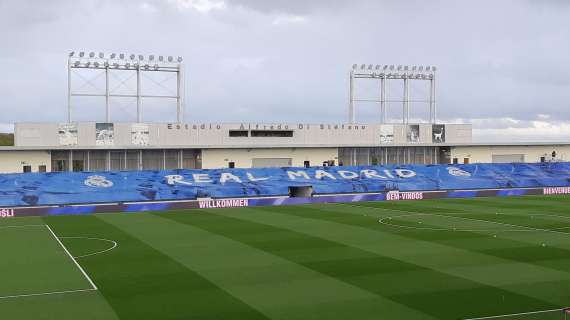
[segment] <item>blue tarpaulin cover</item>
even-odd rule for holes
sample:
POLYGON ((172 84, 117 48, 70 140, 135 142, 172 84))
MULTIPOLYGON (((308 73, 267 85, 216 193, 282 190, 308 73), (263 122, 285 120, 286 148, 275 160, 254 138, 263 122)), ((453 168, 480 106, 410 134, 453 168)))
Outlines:
POLYGON ((345 166, 341 167, 233 169, 141 171, 40 173, 0 174, 0 206, 23 206, 57 204, 192 199, 206 197, 215 198, 288 195, 290 186, 312 186, 315 194, 378 192, 390 190, 417 191, 460 189, 475 189, 529 187, 570 186, 570 162, 549 163, 485 164, 452 165, 345 166))

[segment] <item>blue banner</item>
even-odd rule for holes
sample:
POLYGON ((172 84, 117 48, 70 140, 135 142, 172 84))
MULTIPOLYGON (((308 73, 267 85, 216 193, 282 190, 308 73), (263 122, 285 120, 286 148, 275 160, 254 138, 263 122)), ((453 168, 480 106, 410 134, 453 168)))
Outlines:
POLYGON ((190 170, 95 172, 0 174, 0 206, 19 206, 84 203, 195 199, 208 197, 219 198, 270 196, 288 195, 290 186, 311 186, 316 194, 327 194, 380 192, 394 190, 411 191, 541 187, 552 186, 570 186, 570 163, 561 163, 441 165, 421 165, 291 168, 190 170))

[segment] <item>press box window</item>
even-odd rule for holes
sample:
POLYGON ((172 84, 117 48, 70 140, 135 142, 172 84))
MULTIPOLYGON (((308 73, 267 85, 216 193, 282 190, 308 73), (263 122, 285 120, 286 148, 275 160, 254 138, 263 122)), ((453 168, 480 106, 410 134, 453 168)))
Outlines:
POLYGON ((254 137, 293 137, 293 131, 291 130, 252 130, 251 132, 251 136, 254 137))
POLYGON ((248 131, 246 130, 230 130, 229 132, 229 136, 232 137, 248 137, 248 131))

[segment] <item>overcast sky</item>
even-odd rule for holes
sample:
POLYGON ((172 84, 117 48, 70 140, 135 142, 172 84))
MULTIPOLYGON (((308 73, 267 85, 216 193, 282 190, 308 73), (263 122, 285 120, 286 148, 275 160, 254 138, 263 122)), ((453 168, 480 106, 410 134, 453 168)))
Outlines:
MULTIPOLYGON (((348 91, 348 71, 353 63, 431 65, 438 66, 437 96, 440 121, 473 122, 477 139, 528 140, 568 140, 570 136, 570 1, 562 0, 390 0, 48 0, 0 0, 0 96, 0 122, 39 121, 66 121, 67 59, 69 50, 184 56, 187 77, 185 121, 190 122, 345 122, 347 117, 348 91)), ((104 120, 103 100, 73 99, 78 120, 104 120)), ((144 102, 145 121, 169 121, 175 118, 174 104, 158 105, 156 101, 144 102)), ((113 100, 113 121, 135 120, 135 102, 113 100)), ((361 103, 357 107, 357 121, 374 122, 379 119, 378 105, 361 103)), ((378 90, 369 83, 359 83, 357 87, 359 96, 374 97, 378 90)), ((427 105, 417 103, 412 105, 412 118, 420 119, 426 115, 427 105)), ((428 88, 418 84, 412 87, 412 98, 424 99, 428 88)), ((390 106, 390 117, 397 119, 402 105, 393 102, 390 106)), ((395 100, 401 95, 401 87, 392 85, 388 93, 395 100)))

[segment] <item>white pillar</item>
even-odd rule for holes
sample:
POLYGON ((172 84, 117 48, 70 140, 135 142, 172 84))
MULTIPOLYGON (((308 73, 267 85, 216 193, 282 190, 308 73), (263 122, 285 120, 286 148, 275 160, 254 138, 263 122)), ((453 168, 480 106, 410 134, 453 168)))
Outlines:
POLYGON ((349 77, 349 120, 348 118, 349 123, 355 123, 354 96, 354 75, 353 71, 351 71, 349 77))
POLYGON ((435 71, 433 74, 433 78, 431 81, 431 87, 430 98, 432 106, 433 114, 432 122, 435 123, 437 122, 437 107, 435 95, 435 71))
POLYGON ((181 94, 182 74, 182 65, 178 63, 177 80, 177 123, 181 123, 182 121, 182 99, 181 94))
POLYGON ((140 69, 140 65, 137 65, 136 73, 137 91, 136 97, 137 101, 137 121, 138 123, 142 122, 142 118, 141 101, 141 84, 140 69))
POLYGON ((386 81, 385 77, 381 77, 380 99, 380 103, 381 119, 381 123, 385 123, 386 121, 386 81))
POLYGON ((72 94, 71 89, 72 91, 71 76, 72 72, 71 71, 71 60, 72 59, 68 58, 68 98, 67 96, 68 112, 67 117, 68 123, 71 123, 72 121, 72 115, 71 96, 72 94))
POLYGON ((404 84, 403 104, 403 106, 402 115, 404 124, 408 124, 409 120, 409 83, 408 78, 403 78, 404 84))
POLYGON ((106 85, 105 90, 105 94, 106 112, 106 122, 109 123, 111 122, 110 113, 110 96, 109 77, 109 66, 107 62, 105 65, 105 75, 106 79, 105 84, 106 85))

